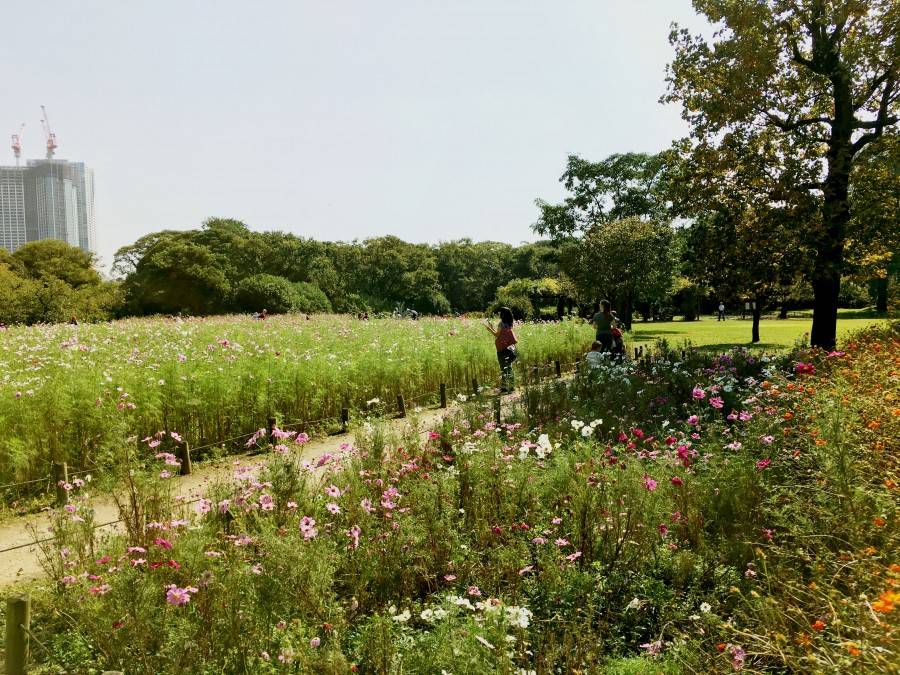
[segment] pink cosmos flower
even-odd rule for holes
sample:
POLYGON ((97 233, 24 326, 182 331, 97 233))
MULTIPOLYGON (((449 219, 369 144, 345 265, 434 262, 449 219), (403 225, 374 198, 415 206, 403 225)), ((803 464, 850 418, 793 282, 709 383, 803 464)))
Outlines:
POLYGON ((671 484, 676 487, 680 487, 684 485, 684 481, 678 476, 673 476, 670 480, 671 484))
POLYGON ((210 512, 212 507, 212 503, 206 499, 202 499, 195 505, 195 510, 200 514, 206 514, 210 512))
POLYGON ((345 533, 351 540, 348 546, 348 550, 353 550, 358 549, 361 530, 358 526, 354 525, 345 533))
POLYGON ((772 541, 773 539, 773 530, 767 528, 763 528, 762 531, 763 538, 767 541, 772 541))
POLYGON ((470 596, 479 597, 483 594, 478 586, 473 585, 468 587, 467 592, 470 596))
POLYGON ((646 489, 651 492, 657 489, 657 481, 648 475, 646 473, 643 478, 643 484, 646 489))
POLYGON ((532 543, 536 545, 542 545, 546 543, 546 539, 543 537, 538 536, 531 539, 532 543))
POLYGON ((166 585, 166 600, 168 604, 175 606, 183 605, 189 603, 191 598, 191 594, 197 593, 199 589, 192 587, 180 588, 174 584, 166 585))
POLYGON ((337 486, 331 485, 324 490, 325 494, 330 497, 335 498, 339 498, 342 494, 341 490, 337 486))
POLYGON ((768 467, 771 463, 771 459, 765 458, 766 459, 759 460, 756 464, 756 468, 759 470, 763 470, 768 467))
POLYGON ((775 440, 773 436, 769 435, 765 435, 760 438, 760 440, 763 444, 767 445, 771 445, 774 441, 775 440))
POLYGON ((711 397, 708 402, 711 406, 716 409, 722 409, 724 406, 724 400, 719 397, 711 397))
POLYGON ((372 514, 375 510, 370 499, 366 498, 363 498, 360 503, 362 509, 368 513, 368 514, 372 514))
POLYGON ((701 400, 705 398, 706 394, 703 389, 699 387, 695 387, 692 392, 692 397, 696 400, 701 400))
POLYGON ((443 577, 445 581, 451 582, 457 579, 456 575, 452 574, 447 574, 443 577))
POLYGON ((563 547, 569 545, 570 542, 567 539, 563 538, 557 538, 554 543, 558 547, 563 547))
POLYGON ((696 415, 692 415, 688 417, 687 422, 689 425, 696 426, 699 422, 699 417, 696 415))
POLYGON ((562 520, 562 518, 560 517, 554 517, 551 522, 552 522, 553 525, 557 525, 561 524, 562 520))
POLYGON ((172 546, 171 542, 163 538, 158 538, 154 540, 154 544, 166 550, 171 550, 172 546))
POLYGON ((309 435, 301 432, 302 433, 298 433, 294 440, 295 444, 301 445, 307 443, 310 439, 309 435))
POLYGON ((105 595, 112 587, 108 584, 101 584, 101 585, 90 588, 89 592, 94 595, 105 595))
POLYGON ((668 525, 662 524, 658 525, 658 530, 661 536, 665 537, 668 535, 669 531, 668 525))
POLYGON ((570 561, 574 561, 581 557, 582 553, 581 551, 576 551, 566 556, 566 559, 570 561))
POLYGON ((340 512, 341 510, 339 506, 337 504, 333 503, 330 503, 326 504, 326 509, 332 514, 336 514, 340 512))
POLYGON ((310 641, 310 647, 315 649, 319 647, 321 642, 321 641, 319 637, 313 637, 310 641))

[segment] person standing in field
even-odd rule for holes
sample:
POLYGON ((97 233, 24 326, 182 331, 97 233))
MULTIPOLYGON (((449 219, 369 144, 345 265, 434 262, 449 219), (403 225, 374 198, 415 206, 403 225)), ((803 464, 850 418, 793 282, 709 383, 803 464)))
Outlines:
POLYGON ((720 302, 718 308, 718 316, 717 321, 724 321, 725 319, 725 306, 723 302, 720 302))
POLYGON ((496 330, 488 323, 484 326, 494 335, 497 354, 501 375, 501 393, 508 393, 513 390, 514 382, 512 363, 517 357, 516 345, 517 339, 512 329, 514 320, 511 310, 505 306, 499 309, 500 322, 496 330))
POLYGON ((600 311, 595 314, 592 321, 596 329, 596 341, 602 343, 603 351, 610 352, 613 350, 613 328, 617 327, 618 323, 611 310, 611 303, 607 300, 602 300, 600 304, 600 311))

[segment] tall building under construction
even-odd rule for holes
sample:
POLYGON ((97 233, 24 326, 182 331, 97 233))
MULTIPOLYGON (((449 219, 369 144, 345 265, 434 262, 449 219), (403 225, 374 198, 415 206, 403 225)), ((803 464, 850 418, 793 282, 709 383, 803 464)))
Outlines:
POLYGON ((25 167, 0 167, 0 246, 12 252, 27 242, 45 239, 59 239, 88 252, 96 253, 96 238, 94 216, 94 184, 93 171, 82 163, 54 159, 28 160, 25 167))
POLYGON ((57 145, 56 135, 51 131, 45 107, 41 105, 42 115, 41 121, 46 141, 46 159, 27 161, 24 167, 20 165, 24 123, 17 134, 13 134, 11 146, 16 160, 16 166, 0 167, 0 247, 12 252, 28 242, 46 239, 59 239, 90 253, 96 253, 96 239, 94 213, 94 172, 83 164, 54 158, 57 145))

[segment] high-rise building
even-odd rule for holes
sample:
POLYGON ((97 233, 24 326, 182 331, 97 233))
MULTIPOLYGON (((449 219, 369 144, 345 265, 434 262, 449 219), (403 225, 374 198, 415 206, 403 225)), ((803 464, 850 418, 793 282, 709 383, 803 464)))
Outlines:
POLYGON ((17 167, 0 167, 0 247, 13 252, 27 241, 24 200, 24 169, 17 167))
POLYGON ((82 163, 69 162, 64 159, 28 160, 26 167, 0 167, 0 246, 13 251, 27 242, 50 238, 62 240, 87 252, 96 252, 96 241, 94 215, 94 188, 93 171, 82 163))

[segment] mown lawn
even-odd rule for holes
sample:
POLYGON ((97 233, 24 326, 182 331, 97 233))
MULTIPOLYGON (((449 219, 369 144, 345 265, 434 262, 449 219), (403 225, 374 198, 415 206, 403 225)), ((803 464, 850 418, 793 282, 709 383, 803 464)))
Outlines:
MULTIPOLYGON (((714 316, 705 316, 699 321, 688 322, 679 320, 668 322, 635 322, 628 340, 630 347, 651 344, 660 339, 666 339, 673 347, 688 341, 693 345, 711 350, 726 350, 734 346, 750 346, 765 350, 782 350, 792 347, 797 340, 810 332, 812 320, 809 316, 779 320, 773 317, 764 317, 760 323, 760 343, 751 345, 752 320, 732 317, 723 322, 718 322, 714 316)), ((887 320, 875 318, 866 312, 841 312, 838 323, 838 337, 839 343, 848 334, 866 327, 887 320)))

